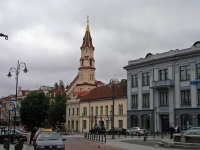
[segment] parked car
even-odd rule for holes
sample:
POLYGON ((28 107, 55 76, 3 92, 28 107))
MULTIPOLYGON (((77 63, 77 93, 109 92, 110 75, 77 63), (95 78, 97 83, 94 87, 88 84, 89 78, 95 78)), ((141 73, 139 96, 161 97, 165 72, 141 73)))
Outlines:
POLYGON ((114 134, 126 134, 126 129, 122 128, 115 128, 113 129, 112 127, 111 129, 106 131, 107 134, 112 135, 114 131, 114 134))
POLYGON ((180 131, 182 132, 180 133, 185 133, 190 131, 193 130, 200 130, 200 127, 192 127, 187 130, 180 131))
POLYGON ((96 127, 92 127, 92 129, 88 132, 97 134, 101 133, 100 134, 102 133, 103 135, 106 131, 105 127, 101 126, 102 127, 98 126, 94 126, 96 127))
POLYGON ((131 134, 136 135, 140 135, 138 134, 143 135, 144 135, 144 130, 146 134, 148 134, 148 130, 144 128, 140 127, 132 127, 133 128, 129 128, 127 131, 128 136, 129 135, 133 135, 131 134))
POLYGON ((39 133, 36 139, 34 147, 34 150, 48 149, 48 150, 52 149, 53 150, 57 149, 58 150, 65 150, 65 144, 62 142, 66 140, 67 139, 62 139, 59 133, 55 132, 43 132, 43 131, 39 133))
POLYGON ((27 141, 27 134, 17 129, 15 129, 15 141, 13 141, 14 137, 14 129, 8 129, 10 130, 7 129, 3 131, 2 134, 4 137, 5 138, 11 138, 11 143, 16 142, 17 142, 21 139, 23 139, 24 142, 27 141))

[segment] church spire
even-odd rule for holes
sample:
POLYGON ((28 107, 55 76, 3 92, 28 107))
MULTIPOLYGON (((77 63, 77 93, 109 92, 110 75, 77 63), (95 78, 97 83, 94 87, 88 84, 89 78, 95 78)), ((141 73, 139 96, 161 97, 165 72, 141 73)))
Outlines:
POLYGON ((86 47, 94 49, 92 42, 92 38, 91 38, 89 26, 89 16, 87 16, 87 25, 85 35, 83 39, 83 43, 82 44, 81 49, 86 48, 86 47))

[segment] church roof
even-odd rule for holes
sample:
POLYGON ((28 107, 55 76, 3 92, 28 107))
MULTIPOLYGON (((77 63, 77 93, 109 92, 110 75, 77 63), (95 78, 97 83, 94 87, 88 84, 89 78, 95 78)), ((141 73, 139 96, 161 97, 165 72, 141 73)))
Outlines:
POLYGON ((90 33, 89 22, 89 16, 87 19, 87 25, 85 35, 83 39, 83 43, 82 44, 81 49, 86 48, 86 47, 94 49, 92 42, 92 38, 90 33))

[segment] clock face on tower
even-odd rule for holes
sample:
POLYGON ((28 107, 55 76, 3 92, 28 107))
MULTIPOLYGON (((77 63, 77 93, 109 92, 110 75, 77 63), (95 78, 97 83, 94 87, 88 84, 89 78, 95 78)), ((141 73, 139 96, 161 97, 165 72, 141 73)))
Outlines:
POLYGON ((15 104, 12 102, 8 101, 6 104, 6 109, 10 111, 14 109, 15 108, 15 104))

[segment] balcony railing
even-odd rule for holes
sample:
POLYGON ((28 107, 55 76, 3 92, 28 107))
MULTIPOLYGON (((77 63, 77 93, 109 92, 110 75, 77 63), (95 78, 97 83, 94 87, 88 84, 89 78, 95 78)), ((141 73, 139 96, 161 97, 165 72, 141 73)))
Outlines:
POLYGON ((169 87, 173 87, 174 85, 174 84, 173 80, 167 79, 169 80, 162 80, 156 81, 152 81, 152 87, 150 88, 154 89, 165 88, 169 87))

